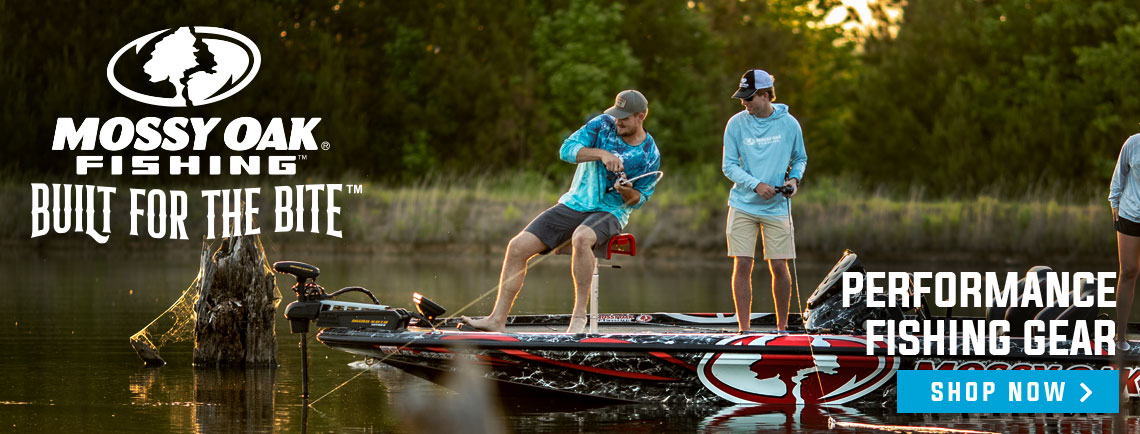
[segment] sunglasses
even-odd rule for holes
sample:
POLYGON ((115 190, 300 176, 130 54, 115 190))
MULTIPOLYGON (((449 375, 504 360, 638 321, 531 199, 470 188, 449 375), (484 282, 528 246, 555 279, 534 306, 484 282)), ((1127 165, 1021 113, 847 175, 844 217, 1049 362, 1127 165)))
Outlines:
POLYGON ((754 97, 755 99, 759 93, 760 92, 756 92, 752 95, 746 98, 740 98, 744 101, 748 101, 749 102, 753 101, 754 97))

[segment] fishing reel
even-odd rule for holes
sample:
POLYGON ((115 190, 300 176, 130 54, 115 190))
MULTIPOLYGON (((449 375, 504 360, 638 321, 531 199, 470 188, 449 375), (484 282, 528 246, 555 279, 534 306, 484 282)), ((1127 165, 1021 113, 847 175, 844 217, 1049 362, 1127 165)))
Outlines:
POLYGON ((607 179, 609 182, 612 189, 613 182, 619 182, 623 185, 629 185, 631 182, 624 171, 617 171, 615 172, 607 172, 607 179))
POLYGON ((796 191, 795 187, 788 185, 781 186, 774 186, 773 188, 776 193, 781 195, 785 197, 790 197, 796 191))

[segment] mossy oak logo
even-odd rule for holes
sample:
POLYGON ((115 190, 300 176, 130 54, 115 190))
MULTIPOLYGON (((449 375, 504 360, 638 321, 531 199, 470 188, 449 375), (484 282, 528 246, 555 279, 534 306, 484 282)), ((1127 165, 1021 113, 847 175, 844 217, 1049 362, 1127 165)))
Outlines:
POLYGON ((775 135, 777 136, 757 137, 747 137, 743 139, 744 145, 747 146, 763 146, 778 142, 782 140, 782 135, 775 135))
POLYGON ((261 60, 259 51, 252 41, 238 33, 223 28, 194 26, 157 31, 139 38, 122 47, 111 59, 107 68, 107 76, 111 85, 124 96, 146 104, 167 107, 187 107, 204 105, 219 101, 233 95, 250 83, 259 70, 261 60))
POLYGON ((863 338, 849 336, 772 335, 747 336, 724 339, 717 345, 736 345, 758 347, 754 351, 707 353, 698 364, 698 376, 705 387, 722 398, 740 404, 842 404, 856 399, 878 389, 893 377, 899 366, 900 359, 893 356, 866 356, 847 353, 828 354, 830 348, 849 350, 864 350, 868 344, 863 338))

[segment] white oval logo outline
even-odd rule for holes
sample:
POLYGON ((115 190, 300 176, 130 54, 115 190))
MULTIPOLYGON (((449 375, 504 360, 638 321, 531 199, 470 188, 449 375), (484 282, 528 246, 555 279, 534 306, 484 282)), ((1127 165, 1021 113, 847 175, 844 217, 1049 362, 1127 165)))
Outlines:
MULTIPOLYGON (((188 107, 186 99, 181 97, 167 98, 153 96, 140 93, 128 88, 118 81, 114 73, 115 66, 122 55, 126 53, 129 49, 134 48, 137 55, 147 43, 160 34, 172 30, 168 28, 145 35, 132 41, 117 51, 108 64, 107 71, 107 78, 114 89, 124 96, 139 102, 152 105, 166 107, 188 107)), ((184 26, 193 28, 195 32, 230 37, 243 45, 251 55, 250 66, 241 81, 220 95, 211 96, 200 102, 195 106, 201 106, 220 101, 233 95, 248 85, 259 71, 261 62, 260 53, 256 45, 249 39, 243 35, 228 29, 204 26, 184 26)), ((179 28, 174 28, 175 32, 179 28)))

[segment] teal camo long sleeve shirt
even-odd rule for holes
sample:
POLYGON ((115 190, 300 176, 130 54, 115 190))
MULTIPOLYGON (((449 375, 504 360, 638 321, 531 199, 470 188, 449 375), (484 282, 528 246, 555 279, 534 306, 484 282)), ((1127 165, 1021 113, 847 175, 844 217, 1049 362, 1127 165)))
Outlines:
POLYGON ((647 131, 645 140, 637 145, 627 145, 617 133, 615 121, 612 116, 603 114, 593 118, 564 141, 560 150, 560 158, 564 161, 578 164, 570 189, 558 201, 579 212, 605 211, 615 215, 623 227, 627 224, 632 210, 641 207, 653 194, 656 184, 656 176, 647 176, 634 182, 634 188, 640 192, 639 202, 630 206, 625 205, 619 192, 611 188, 618 175, 607 170, 601 161, 577 162, 578 151, 587 147, 609 151, 622 159, 627 180, 649 172, 660 170, 660 153, 652 136, 647 131))

